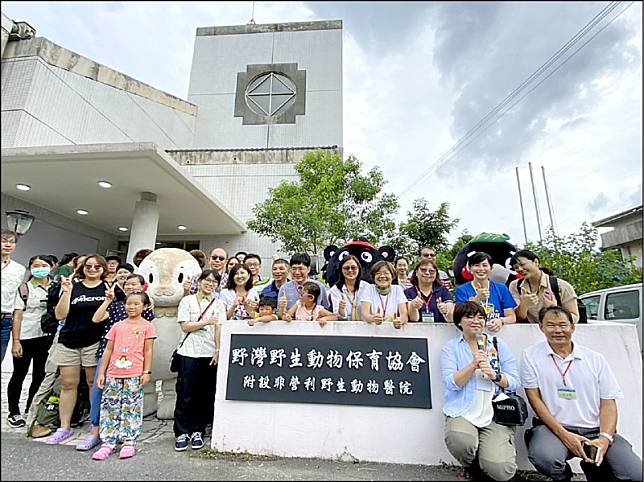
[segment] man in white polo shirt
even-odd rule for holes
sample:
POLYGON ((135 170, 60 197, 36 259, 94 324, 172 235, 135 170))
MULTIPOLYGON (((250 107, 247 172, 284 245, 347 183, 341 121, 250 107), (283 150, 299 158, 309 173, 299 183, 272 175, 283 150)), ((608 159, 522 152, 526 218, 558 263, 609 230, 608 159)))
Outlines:
POLYGON ((538 471, 556 481, 571 480, 572 472, 566 460, 576 457, 582 458, 581 466, 588 480, 642 480, 642 462, 633 451, 629 442, 616 433, 617 423, 617 398, 624 397, 613 373, 602 354, 572 342, 572 338, 575 328, 570 311, 557 306, 551 306, 541 310, 539 314, 539 326, 548 341, 535 344, 524 350, 521 363, 521 379, 529 401, 537 417, 533 421, 533 428, 525 432, 529 459, 538 471))
POLYGON ((6 229, 2 229, 1 234, 1 271, 0 275, 1 283, 1 321, 0 344, 0 363, 5 355, 10 337, 15 303, 19 287, 23 281, 26 271, 25 267, 10 258, 11 255, 15 250, 18 237, 14 232, 6 229))

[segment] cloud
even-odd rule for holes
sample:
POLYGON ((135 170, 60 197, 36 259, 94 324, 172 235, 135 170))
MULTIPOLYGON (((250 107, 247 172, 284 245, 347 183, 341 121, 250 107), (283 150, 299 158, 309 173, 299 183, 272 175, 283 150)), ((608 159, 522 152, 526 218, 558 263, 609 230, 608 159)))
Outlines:
POLYGON ((592 213, 594 213, 608 205, 609 201, 608 197, 602 192, 599 192, 587 206, 587 210, 592 213))

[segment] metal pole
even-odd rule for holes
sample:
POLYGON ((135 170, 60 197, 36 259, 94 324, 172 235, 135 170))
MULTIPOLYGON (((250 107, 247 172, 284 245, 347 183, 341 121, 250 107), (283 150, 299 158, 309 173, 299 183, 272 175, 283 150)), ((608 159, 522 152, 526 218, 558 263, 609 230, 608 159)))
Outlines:
POLYGON ((523 229, 525 241, 526 245, 528 241, 527 232, 525 218, 524 208, 522 198, 522 194, 519 176, 519 170, 517 165, 515 168, 518 188, 521 213, 523 229))
POLYGON ((535 207, 537 223, 540 242, 543 242, 541 227, 540 218, 536 193, 533 176, 532 165, 529 161, 529 169, 532 189, 535 207))
POLYGON ((554 214, 551 203, 546 178, 544 166, 541 166, 546 197, 551 225, 551 229, 554 235, 557 235, 554 220, 554 214))

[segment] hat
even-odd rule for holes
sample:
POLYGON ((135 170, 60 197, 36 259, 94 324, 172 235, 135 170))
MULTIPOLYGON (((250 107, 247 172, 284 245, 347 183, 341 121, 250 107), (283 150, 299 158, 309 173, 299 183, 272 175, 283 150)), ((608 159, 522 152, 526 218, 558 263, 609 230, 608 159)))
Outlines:
POLYGON ((135 269, 133 265, 132 267, 132 264, 125 262, 127 263, 122 263, 118 266, 117 271, 121 269, 125 269, 133 273, 135 269))
POLYGON ((119 264, 119 266, 122 262, 121 258, 117 255, 108 255, 110 256, 106 256, 105 259, 107 261, 114 260, 118 261, 119 264))

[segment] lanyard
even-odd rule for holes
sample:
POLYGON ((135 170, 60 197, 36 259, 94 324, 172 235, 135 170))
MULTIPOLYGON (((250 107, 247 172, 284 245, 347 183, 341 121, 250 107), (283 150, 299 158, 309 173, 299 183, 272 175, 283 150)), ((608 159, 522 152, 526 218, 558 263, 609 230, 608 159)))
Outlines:
POLYGON ((346 294, 347 298, 348 298, 351 305, 351 319, 355 321, 356 320, 358 319, 357 312, 356 298, 357 296, 357 290, 354 290, 353 296, 352 297, 349 291, 346 287, 346 286, 342 288, 344 289, 343 290, 346 294))
POLYGON ((389 294, 386 295, 385 299, 385 303, 383 303, 382 295, 379 294, 380 302, 381 307, 383 311, 382 310, 382 315, 383 319, 386 318, 386 314, 388 302, 389 294))
POLYGON ((563 386, 568 386, 566 384, 565 377, 568 372, 569 371, 574 360, 574 359, 570 360, 565 370, 562 372, 553 354, 550 354, 551 358, 557 369, 562 378, 563 386))
POLYGON ((427 313, 429 312, 429 306, 431 302, 433 295, 433 290, 430 294, 425 303, 424 298, 421 292, 416 288, 417 293, 419 297, 423 300, 423 311, 427 313))

